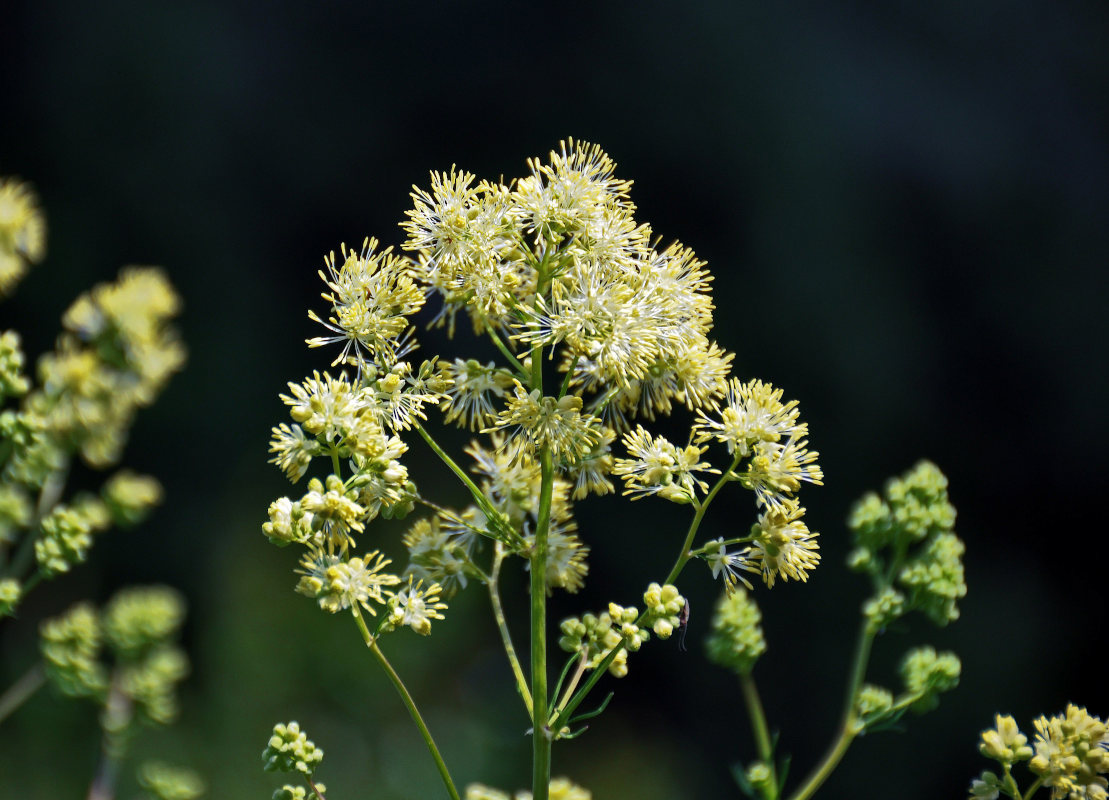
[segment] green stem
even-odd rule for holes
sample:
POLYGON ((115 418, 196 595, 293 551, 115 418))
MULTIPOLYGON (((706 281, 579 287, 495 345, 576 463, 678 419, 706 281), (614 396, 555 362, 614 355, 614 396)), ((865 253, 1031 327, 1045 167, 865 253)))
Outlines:
POLYGON ((743 457, 737 454, 728 469, 723 473, 697 508, 693 519, 688 530, 678 557, 664 583, 672 584, 692 556, 691 548, 701 523, 708 508, 724 485, 730 481, 730 475, 743 457))
POLYGON ((0 697, 0 723, 31 697, 45 682, 45 671, 41 664, 36 664, 7 689, 0 697))
POLYGON ((453 800, 460 800, 460 796, 455 786, 444 761, 413 699, 399 676, 378 646, 375 639, 368 629, 356 604, 351 606, 354 618, 366 644, 384 670, 396 689, 425 742, 443 781, 448 793, 453 800))
POLYGON ((758 691, 752 676, 748 673, 740 675, 741 687, 752 728, 760 761, 764 763, 770 771, 770 784, 773 789, 772 797, 776 797, 778 784, 775 765, 773 759, 773 748, 764 712, 758 691))
POLYGON ((418 424, 414 424, 414 428, 429 446, 462 482, 469 490, 475 502, 485 515, 490 525, 496 528, 508 545, 513 545, 517 537, 516 532, 504 524, 500 515, 469 476, 439 446, 423 427, 418 424))
POLYGON ((507 625, 499 592, 499 573, 504 557, 504 551, 501 543, 496 541, 493 565, 487 584, 494 615, 508 659, 516 681, 518 691, 525 704, 529 717, 533 714, 533 704, 529 688, 513 645, 507 625))
POLYGON ((532 792, 534 800, 548 800, 551 765, 551 752, 552 738, 548 724, 548 699, 546 649, 546 578, 548 551, 548 541, 553 483, 553 461, 549 445, 544 445, 540 451, 541 487, 534 545, 530 558, 531 644, 531 678, 533 745, 533 763, 532 792))
POLYGON ((527 378, 529 374, 523 365, 509 349, 504 342, 491 327, 486 326, 487 332, 495 345, 518 373, 520 377, 527 378))
POLYGON ((573 377, 574 370, 578 361, 578 357, 575 357, 569 366, 560 387, 558 397, 562 398, 568 393, 571 381, 573 377))
POLYGON ((88 793, 87 800, 111 800, 115 797, 117 781, 121 764, 126 753, 128 742, 127 730, 132 723, 134 710, 133 702, 123 691, 120 686, 122 676, 117 669, 111 682, 106 704, 101 716, 102 738, 102 750, 100 763, 88 793))
MULTIPOLYGON (((700 504, 696 508, 695 515, 684 539, 680 553, 663 584, 673 584, 692 556, 691 546, 706 512, 711 503, 725 484, 729 482, 729 475, 743 457, 736 455, 729 468, 721 476, 700 504)), ((612 648, 596 668, 592 670, 586 681, 554 719, 550 725, 553 730, 560 730, 596 684, 623 647, 623 642, 612 648)), ((643 612, 637 621, 641 621, 647 612, 643 612)))
POLYGON ((855 700, 864 678, 874 636, 864 618, 860 632, 846 698, 843 719, 836 739, 822 761, 802 786, 791 796, 790 800, 806 800, 822 785, 839 763, 854 739, 864 729, 856 714, 855 700))

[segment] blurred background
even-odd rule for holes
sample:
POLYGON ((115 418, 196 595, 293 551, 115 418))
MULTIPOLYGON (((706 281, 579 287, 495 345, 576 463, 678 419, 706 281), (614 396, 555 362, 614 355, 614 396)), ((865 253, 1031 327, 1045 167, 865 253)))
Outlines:
MULTIPOLYGON (((142 528, 101 538, 88 565, 32 594, 18 622, 0 625, 0 686, 10 684, 31 662, 36 621, 87 597, 101 602, 124 584, 164 582, 181 588, 191 604, 185 641, 194 663, 178 725, 139 741, 136 754, 192 763, 206 773, 212 797, 267 797, 281 780, 262 772, 259 756, 274 722, 297 718, 328 754, 321 775, 334 799, 442 797, 436 773, 398 699, 346 616, 330 617, 293 592, 295 552, 269 546, 259 530, 270 501, 292 490, 266 454, 270 427, 288 418, 277 394, 333 357, 302 343, 319 332, 306 310, 323 308, 317 271, 326 252, 369 235, 397 244, 411 186, 454 164, 487 178, 518 176, 567 136, 601 143, 631 180, 640 220, 694 248, 716 275, 717 341, 736 354, 736 375, 769 380, 800 400, 827 482, 802 494, 825 559, 810 581, 759 592, 770 650, 756 671, 768 715, 798 779, 818 761, 834 731, 864 586, 842 566, 849 546, 843 522, 852 501, 927 456, 948 474, 966 550, 968 592, 959 622, 938 631, 923 618, 878 640, 870 680, 896 685, 895 666, 907 647, 929 643, 963 657, 963 683, 930 715, 856 742, 822 796, 926 798, 958 795, 987 763, 975 751, 979 734, 1000 710, 1023 725, 1072 701, 1106 716, 1103 500, 1109 489, 1105 322, 1109 244, 1109 9, 1100 2, 675 3, 450 3, 6 0, 0 13, 0 171, 34 183, 49 223, 48 256, 0 309, 0 326, 21 329, 30 357, 50 348, 61 314, 76 294, 128 264, 162 264, 184 297, 189 363, 157 405, 140 416, 123 463, 162 480, 168 499, 142 528)), ((727 766, 754 754, 736 683, 702 656, 717 585, 702 567, 682 576, 692 609, 689 653, 656 641, 634 657, 609 709, 582 738, 556 748, 554 768, 606 798, 738 797, 727 766)), ((530 780, 528 726, 480 593, 463 593, 430 639, 397 634, 383 644, 418 700, 460 785, 476 780, 514 791, 530 780)), ((606 497, 579 505, 581 532, 593 550, 590 579, 581 595, 556 597, 554 616, 632 601, 669 567, 689 515, 665 503, 606 497)), ((9 797, 80 797, 98 760, 92 709, 42 692, 0 727, 0 783, 9 797)), ((445 503, 464 503, 443 468, 415 441, 406 462, 416 481, 445 503)), ((754 519, 749 495, 734 491, 711 510, 704 537, 736 535, 754 519)), ((525 575, 506 576, 510 622, 526 641, 525 575)), ((402 525, 381 524, 367 540, 399 556, 402 525)), ((422 352, 455 355, 461 345, 424 335, 422 352)))

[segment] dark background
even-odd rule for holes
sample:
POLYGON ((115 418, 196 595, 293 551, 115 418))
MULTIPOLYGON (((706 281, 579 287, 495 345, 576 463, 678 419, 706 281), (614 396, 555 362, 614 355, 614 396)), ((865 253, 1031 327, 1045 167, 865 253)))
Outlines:
MULTIPOLYGON (((161 477, 168 500, 144 529, 105 536, 88 566, 35 592, 17 623, 0 626, 0 681, 10 684, 30 662, 35 621, 87 596, 101 601, 126 583, 171 582, 189 596, 192 669, 179 725, 138 742, 138 753, 196 765, 208 775, 212 797, 265 797, 280 780, 262 773, 258 756, 275 721, 298 718, 328 754, 321 774, 336 799, 441 797, 437 776, 397 698, 345 617, 331 618, 292 592, 295 553, 270 547, 259 532, 269 501, 292 490, 266 456, 269 427, 287 418, 277 394, 333 355, 305 348, 324 253, 371 235, 396 244, 411 185, 454 163, 483 177, 516 176, 568 135, 602 144, 632 180, 640 219, 693 247, 714 272, 718 341, 736 354, 736 375, 768 379, 799 400, 828 484, 802 493, 826 560, 808 583, 760 592, 771 649, 755 674, 798 779, 821 755, 834 729, 863 587, 842 566, 848 545, 842 522, 853 499, 927 456, 950 476, 970 586, 958 623, 938 631, 921 618, 879 640, 870 679, 892 685, 900 653, 921 642, 956 650, 965 662, 962 685, 904 731, 860 739, 823 792, 825 797, 956 797, 987 762, 976 754, 977 736, 1001 710, 1023 725, 1072 701, 1109 715, 1103 656, 1107 400, 1104 337, 1109 218, 1109 13, 1102 2, 882 2, 505 4, 495 3, 7 1, 0 11, 0 173, 33 181, 49 220, 49 256, 0 309, 0 322, 22 330, 31 356, 49 348, 61 313, 77 293, 131 263, 164 265, 184 297, 189 366, 138 423, 124 463, 161 477)), ((556 749, 554 770, 587 785, 598 798, 732 797, 726 765, 754 755, 736 684, 700 652, 717 590, 703 568, 682 576, 693 610, 690 653, 656 642, 634 657, 609 711, 581 738, 556 749)), ((479 593, 462 594, 430 640, 399 634, 383 643, 420 702, 460 785, 478 780, 512 790, 529 783, 527 725, 479 593)), ((556 615, 636 600, 646 582, 665 574, 688 518, 684 508, 608 497, 580 505, 581 532, 594 550, 587 592, 557 600, 556 615)), ((41 693, 0 728, 0 783, 12 797, 80 796, 97 760, 92 710, 41 693)), ((751 523, 750 497, 734 492, 711 511, 705 537, 733 535, 751 523)), ((437 500, 463 503, 442 469, 413 441, 410 471, 437 500)), ((523 647, 526 615, 522 591, 508 609, 523 647)), ((369 541, 396 553, 399 528, 384 526, 369 541)), ((459 348, 425 335, 425 354, 459 348)))

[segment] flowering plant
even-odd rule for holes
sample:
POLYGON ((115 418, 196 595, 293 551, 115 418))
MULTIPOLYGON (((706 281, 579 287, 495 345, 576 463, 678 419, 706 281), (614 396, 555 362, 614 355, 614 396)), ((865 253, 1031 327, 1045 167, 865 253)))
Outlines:
MULTIPOLYGON (((529 174, 509 183, 480 180, 465 171, 432 172, 429 188, 414 188, 401 254, 373 239, 325 258, 326 313, 309 312, 327 331, 307 345, 337 349, 330 369, 291 384, 282 398, 292 419, 272 429, 272 460, 294 484, 313 472, 302 495, 274 500, 262 529, 272 543, 299 549, 297 590, 329 613, 348 613, 366 646, 392 682, 425 740, 450 798, 461 796, 416 704, 382 649, 382 638, 403 627, 427 636, 454 594, 477 584, 486 592, 518 695, 532 723, 532 784, 530 798, 583 798, 589 792, 566 779, 552 779, 552 745, 583 733, 582 723, 605 709, 582 709, 604 675, 626 676, 630 656, 652 638, 667 639, 684 628, 690 607, 676 584, 696 560, 724 588, 707 645, 708 658, 738 674, 758 753, 734 777, 749 797, 807 799, 824 782, 856 736, 895 725, 906 712, 927 712, 959 679, 958 657, 923 646, 905 653, 900 693, 865 681, 872 643, 897 620, 916 610, 941 627, 956 618, 966 588, 946 478, 926 461, 857 504, 848 522, 856 544, 848 565, 871 579, 873 594, 865 604, 843 717, 827 755, 798 786, 786 792, 788 759, 776 750, 752 674, 765 645, 754 586, 805 580, 821 561, 817 533, 807 527, 799 492, 824 480, 797 402, 766 382, 732 376, 733 356, 712 339, 711 276, 692 250, 678 242, 663 247, 648 225, 636 220, 629 181, 616 177, 614 162, 598 146, 567 140, 545 161, 529 160, 529 174), (632 500, 650 498, 687 506, 692 514, 667 575, 646 576, 641 606, 621 602, 559 622, 562 670, 552 671, 547 598, 553 591, 576 592, 588 576, 589 534, 579 530, 573 504, 588 496, 616 494, 618 482, 632 500), (434 303, 428 324, 455 335, 463 324, 493 345, 498 360, 416 358, 415 316, 434 303), (414 440, 429 448, 468 491, 469 506, 449 509, 420 491, 402 460, 414 440), (504 614, 499 581, 503 568, 517 559, 529 573, 530 645, 521 660, 504 614), (701 523, 717 495, 732 488, 751 492, 755 507, 750 528, 726 539, 698 540, 701 523), (403 535, 409 562, 401 568, 362 541, 375 518, 405 518, 418 508, 423 512, 403 535), (440 444, 428 420, 436 407, 446 422, 472 431, 468 468, 440 444), (651 430, 652 424, 678 411, 690 420, 684 444, 651 430)), ((305 785, 285 785, 274 797, 324 796, 314 776, 323 756, 297 723, 277 725, 264 754, 267 769, 300 773, 305 785)), ((500 791, 475 783, 464 790, 467 799, 509 798, 500 791)))
MULTIPOLYGON (((77 492, 66 498, 67 480, 74 469, 104 470, 117 465, 137 411, 152 404, 173 374, 182 368, 186 353, 172 322, 181 300, 159 269, 128 268, 112 283, 100 284, 78 298, 64 314, 56 349, 39 358, 37 383, 26 375, 20 336, 15 330, 0 331, 0 624, 11 621, 30 592, 85 562, 97 536, 111 528, 136 526, 161 501, 162 487, 155 478, 121 469, 102 483, 99 493, 77 492)), ((83 698, 97 705, 102 735, 102 756, 88 796, 100 800, 114 796, 117 776, 132 740, 143 725, 166 725, 177 716, 175 688, 188 672, 188 658, 174 642, 184 618, 184 600, 168 586, 122 589, 100 611, 84 601, 40 625, 41 658, 0 695, 0 723, 48 682, 64 696, 83 698)), ((0 179, 0 299, 6 298, 45 252, 45 222, 31 188, 17 180, 0 179)), ((203 783, 194 772, 152 761, 138 767, 137 776, 147 798, 189 800, 203 793, 203 783)))

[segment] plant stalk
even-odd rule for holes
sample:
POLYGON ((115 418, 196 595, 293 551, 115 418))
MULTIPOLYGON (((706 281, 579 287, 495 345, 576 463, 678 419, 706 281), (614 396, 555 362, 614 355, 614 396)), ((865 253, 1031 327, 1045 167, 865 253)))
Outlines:
POLYGON ((799 789, 791 796, 790 800, 807 800, 826 780, 839 763, 853 741, 862 731, 863 727, 856 713, 855 700, 864 678, 875 633, 870 631, 865 618, 861 627, 847 693, 843 718, 838 735, 823 760, 799 789))
POLYGON ((412 697, 399 676, 378 646, 375 639, 368 629, 356 605, 351 605, 353 615, 366 644, 393 684, 426 744, 449 795, 454 800, 460 800, 460 796, 437 746, 412 697))
POLYGON ((0 723, 28 700, 45 682, 45 671, 41 664, 35 664, 0 696, 0 723))
POLYGON ((548 553, 548 541, 553 483, 553 459, 549 444, 543 446, 540 454, 541 476, 541 489, 534 545, 530 558, 531 644, 531 675, 533 754, 532 794, 534 800, 548 800, 551 765, 552 730, 548 727, 548 703, 546 637, 546 572, 548 553))

